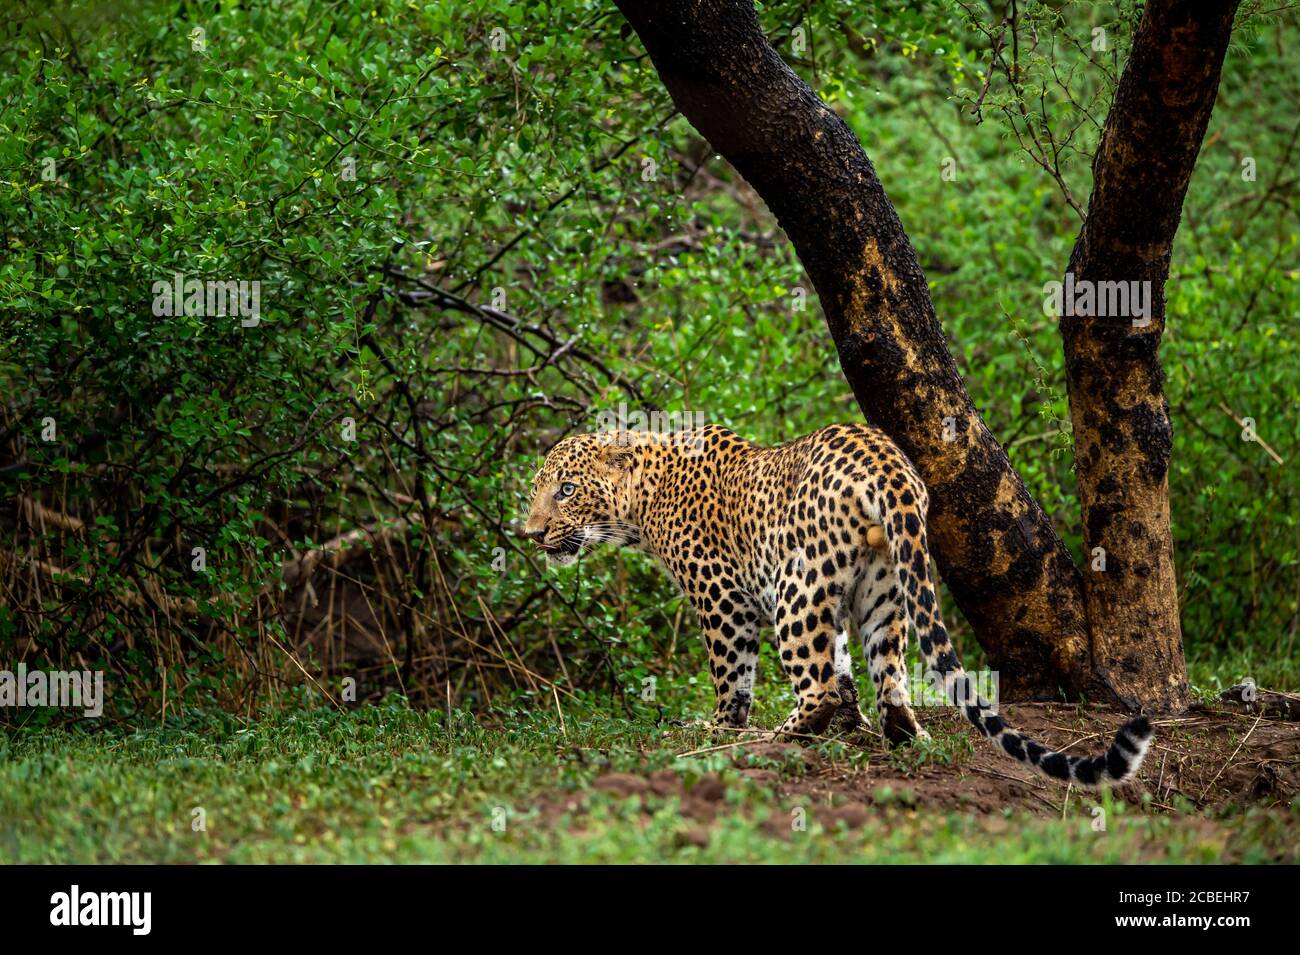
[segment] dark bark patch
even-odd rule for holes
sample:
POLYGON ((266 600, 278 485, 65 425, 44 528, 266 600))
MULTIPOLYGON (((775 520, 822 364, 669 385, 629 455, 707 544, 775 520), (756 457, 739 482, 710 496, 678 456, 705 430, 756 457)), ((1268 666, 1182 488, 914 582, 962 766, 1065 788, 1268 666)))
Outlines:
POLYGON ((1115 516, 1124 514, 1125 508, 1122 504, 1110 503, 1096 503, 1089 510, 1086 528, 1089 542, 1099 542, 1107 532, 1115 516))
POLYGON ((1152 484, 1165 481, 1171 456, 1173 443, 1172 428, 1165 409, 1158 410, 1146 405, 1139 405, 1130 412, 1130 423, 1136 444, 1142 455, 1145 475, 1152 484))

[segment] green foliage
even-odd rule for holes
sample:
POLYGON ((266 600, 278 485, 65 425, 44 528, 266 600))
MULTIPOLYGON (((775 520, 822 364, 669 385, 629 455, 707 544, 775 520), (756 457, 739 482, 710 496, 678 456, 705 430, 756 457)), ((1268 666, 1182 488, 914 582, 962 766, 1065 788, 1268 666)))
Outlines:
MULTIPOLYGON (((567 0, 551 4, 164 3, 39 5, 24 0, 0 30, 0 304, 0 480, 6 496, 76 518, 82 529, 59 528, 21 502, 0 519, 0 647, 56 662, 96 661, 116 673, 115 708, 278 699, 309 670, 333 694, 340 674, 355 673, 366 697, 396 686, 433 708, 521 693, 532 705, 610 696, 626 714, 699 715, 709 707, 692 620, 660 571, 637 556, 596 555, 548 577, 512 535, 536 460, 557 437, 618 406, 689 411, 771 443, 857 414, 806 276, 763 206, 675 113, 648 59, 610 4, 567 0), (175 277, 260 283, 261 316, 253 327, 230 315, 155 315, 156 283, 175 277), (357 527, 369 549, 303 583, 282 578, 282 564, 357 527), (311 610, 343 594, 349 619, 323 623, 311 610)), ((1086 204, 1090 155, 1131 30, 1133 10, 1080 4, 1034 13, 1046 42, 1022 49, 1025 89, 1043 115, 1018 116, 1015 91, 985 75, 997 22, 972 22, 963 4, 766 3, 760 12, 775 44, 856 129, 921 256, 944 327, 978 407, 1076 555, 1080 544, 1059 339, 1041 309, 1044 283, 1061 278, 1079 222, 1065 195, 1086 204), (1021 145, 1030 133, 1071 137, 1045 171, 1021 145), (1108 30, 1108 51, 1090 49, 1093 26, 1108 30)), ((1196 681, 1296 686, 1297 499, 1289 468, 1297 443, 1295 222, 1288 206, 1296 68, 1289 16, 1248 20, 1239 31, 1175 246, 1164 355, 1177 442, 1170 477, 1185 634, 1196 681), (1240 435, 1245 416, 1288 466, 1240 435), (1256 160, 1257 180, 1241 179, 1244 158, 1256 160)), ((957 638, 969 663, 979 653, 957 620, 957 638)))

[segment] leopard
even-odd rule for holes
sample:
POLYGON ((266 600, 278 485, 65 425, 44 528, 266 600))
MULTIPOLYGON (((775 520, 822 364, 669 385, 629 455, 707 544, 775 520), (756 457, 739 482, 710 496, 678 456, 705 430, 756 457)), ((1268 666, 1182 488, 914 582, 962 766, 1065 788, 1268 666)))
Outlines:
POLYGON ((1052 779, 1090 788, 1122 783, 1136 775, 1154 735, 1149 719, 1141 714, 1124 723, 1103 755, 1057 752, 1010 726, 961 666, 940 611, 927 536, 929 493, 913 463, 883 431, 866 423, 831 425, 776 447, 755 444, 719 424, 675 431, 603 431, 568 434, 547 453, 532 482, 532 497, 521 532, 554 567, 572 565, 589 549, 604 545, 647 552, 663 565, 695 612, 703 635, 715 700, 712 724, 721 728, 747 728, 763 635, 768 632, 795 697, 794 708, 775 731, 776 738, 803 740, 867 727, 848 648, 855 630, 874 689, 879 734, 892 747, 927 738, 910 704, 905 664, 910 630, 915 633, 930 684, 1003 754, 1052 779))

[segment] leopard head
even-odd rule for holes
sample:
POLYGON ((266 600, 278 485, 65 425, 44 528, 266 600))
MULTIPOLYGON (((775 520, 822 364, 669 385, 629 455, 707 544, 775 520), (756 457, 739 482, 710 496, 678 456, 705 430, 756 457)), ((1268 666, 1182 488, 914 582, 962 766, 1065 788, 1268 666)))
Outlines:
POLYGON ((572 564, 583 549, 606 541, 622 547, 641 543, 641 532, 632 519, 632 489, 636 462, 635 449, 616 433, 574 435, 561 441, 548 454, 532 483, 532 499, 523 535, 534 541, 550 563, 562 566, 572 564))

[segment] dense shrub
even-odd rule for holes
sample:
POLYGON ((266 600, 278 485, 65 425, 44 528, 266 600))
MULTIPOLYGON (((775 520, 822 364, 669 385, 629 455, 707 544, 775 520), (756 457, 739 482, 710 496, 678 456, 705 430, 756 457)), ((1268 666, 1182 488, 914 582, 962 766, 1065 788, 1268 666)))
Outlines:
MULTIPOLYGON (((272 4, 23 5, 0 29, 0 309, 0 485, 0 658, 110 666, 119 702, 250 705, 301 684, 337 698, 349 673, 364 696, 395 688, 427 703, 490 702, 499 692, 634 688, 651 673, 672 689, 693 683, 695 634, 673 589, 640 557, 609 557, 545 577, 510 532, 537 457, 560 435, 619 405, 695 412, 768 442, 857 415, 805 277, 764 207, 676 114, 638 43, 608 3, 342 4, 287 0, 272 4), (170 290, 189 281, 257 284, 258 315, 231 315, 170 290)), ((1041 309, 1043 283, 1060 277, 1079 221, 1065 195, 1086 203, 1089 159, 1132 23, 1132 9, 1041 11, 1043 35, 1081 38, 1025 49, 1026 83, 1044 88, 1043 117, 1016 118, 1009 90, 981 87, 989 43, 957 3, 921 15, 900 2, 872 14, 847 1, 764 6, 773 41, 857 129, 926 264, 938 308, 976 401, 1077 554, 1079 548, 1059 341, 1041 309), (1020 145, 1028 128, 1065 137, 1057 182, 1020 145), (1109 30, 1108 53, 1087 46, 1092 26, 1109 30)), ((1295 681, 1296 485, 1234 418, 1247 418, 1284 460, 1296 445, 1296 234, 1291 210, 1296 54, 1283 37, 1294 21, 1243 17, 1175 249, 1165 355, 1177 440, 1171 476, 1185 631, 1192 659, 1295 681)))

